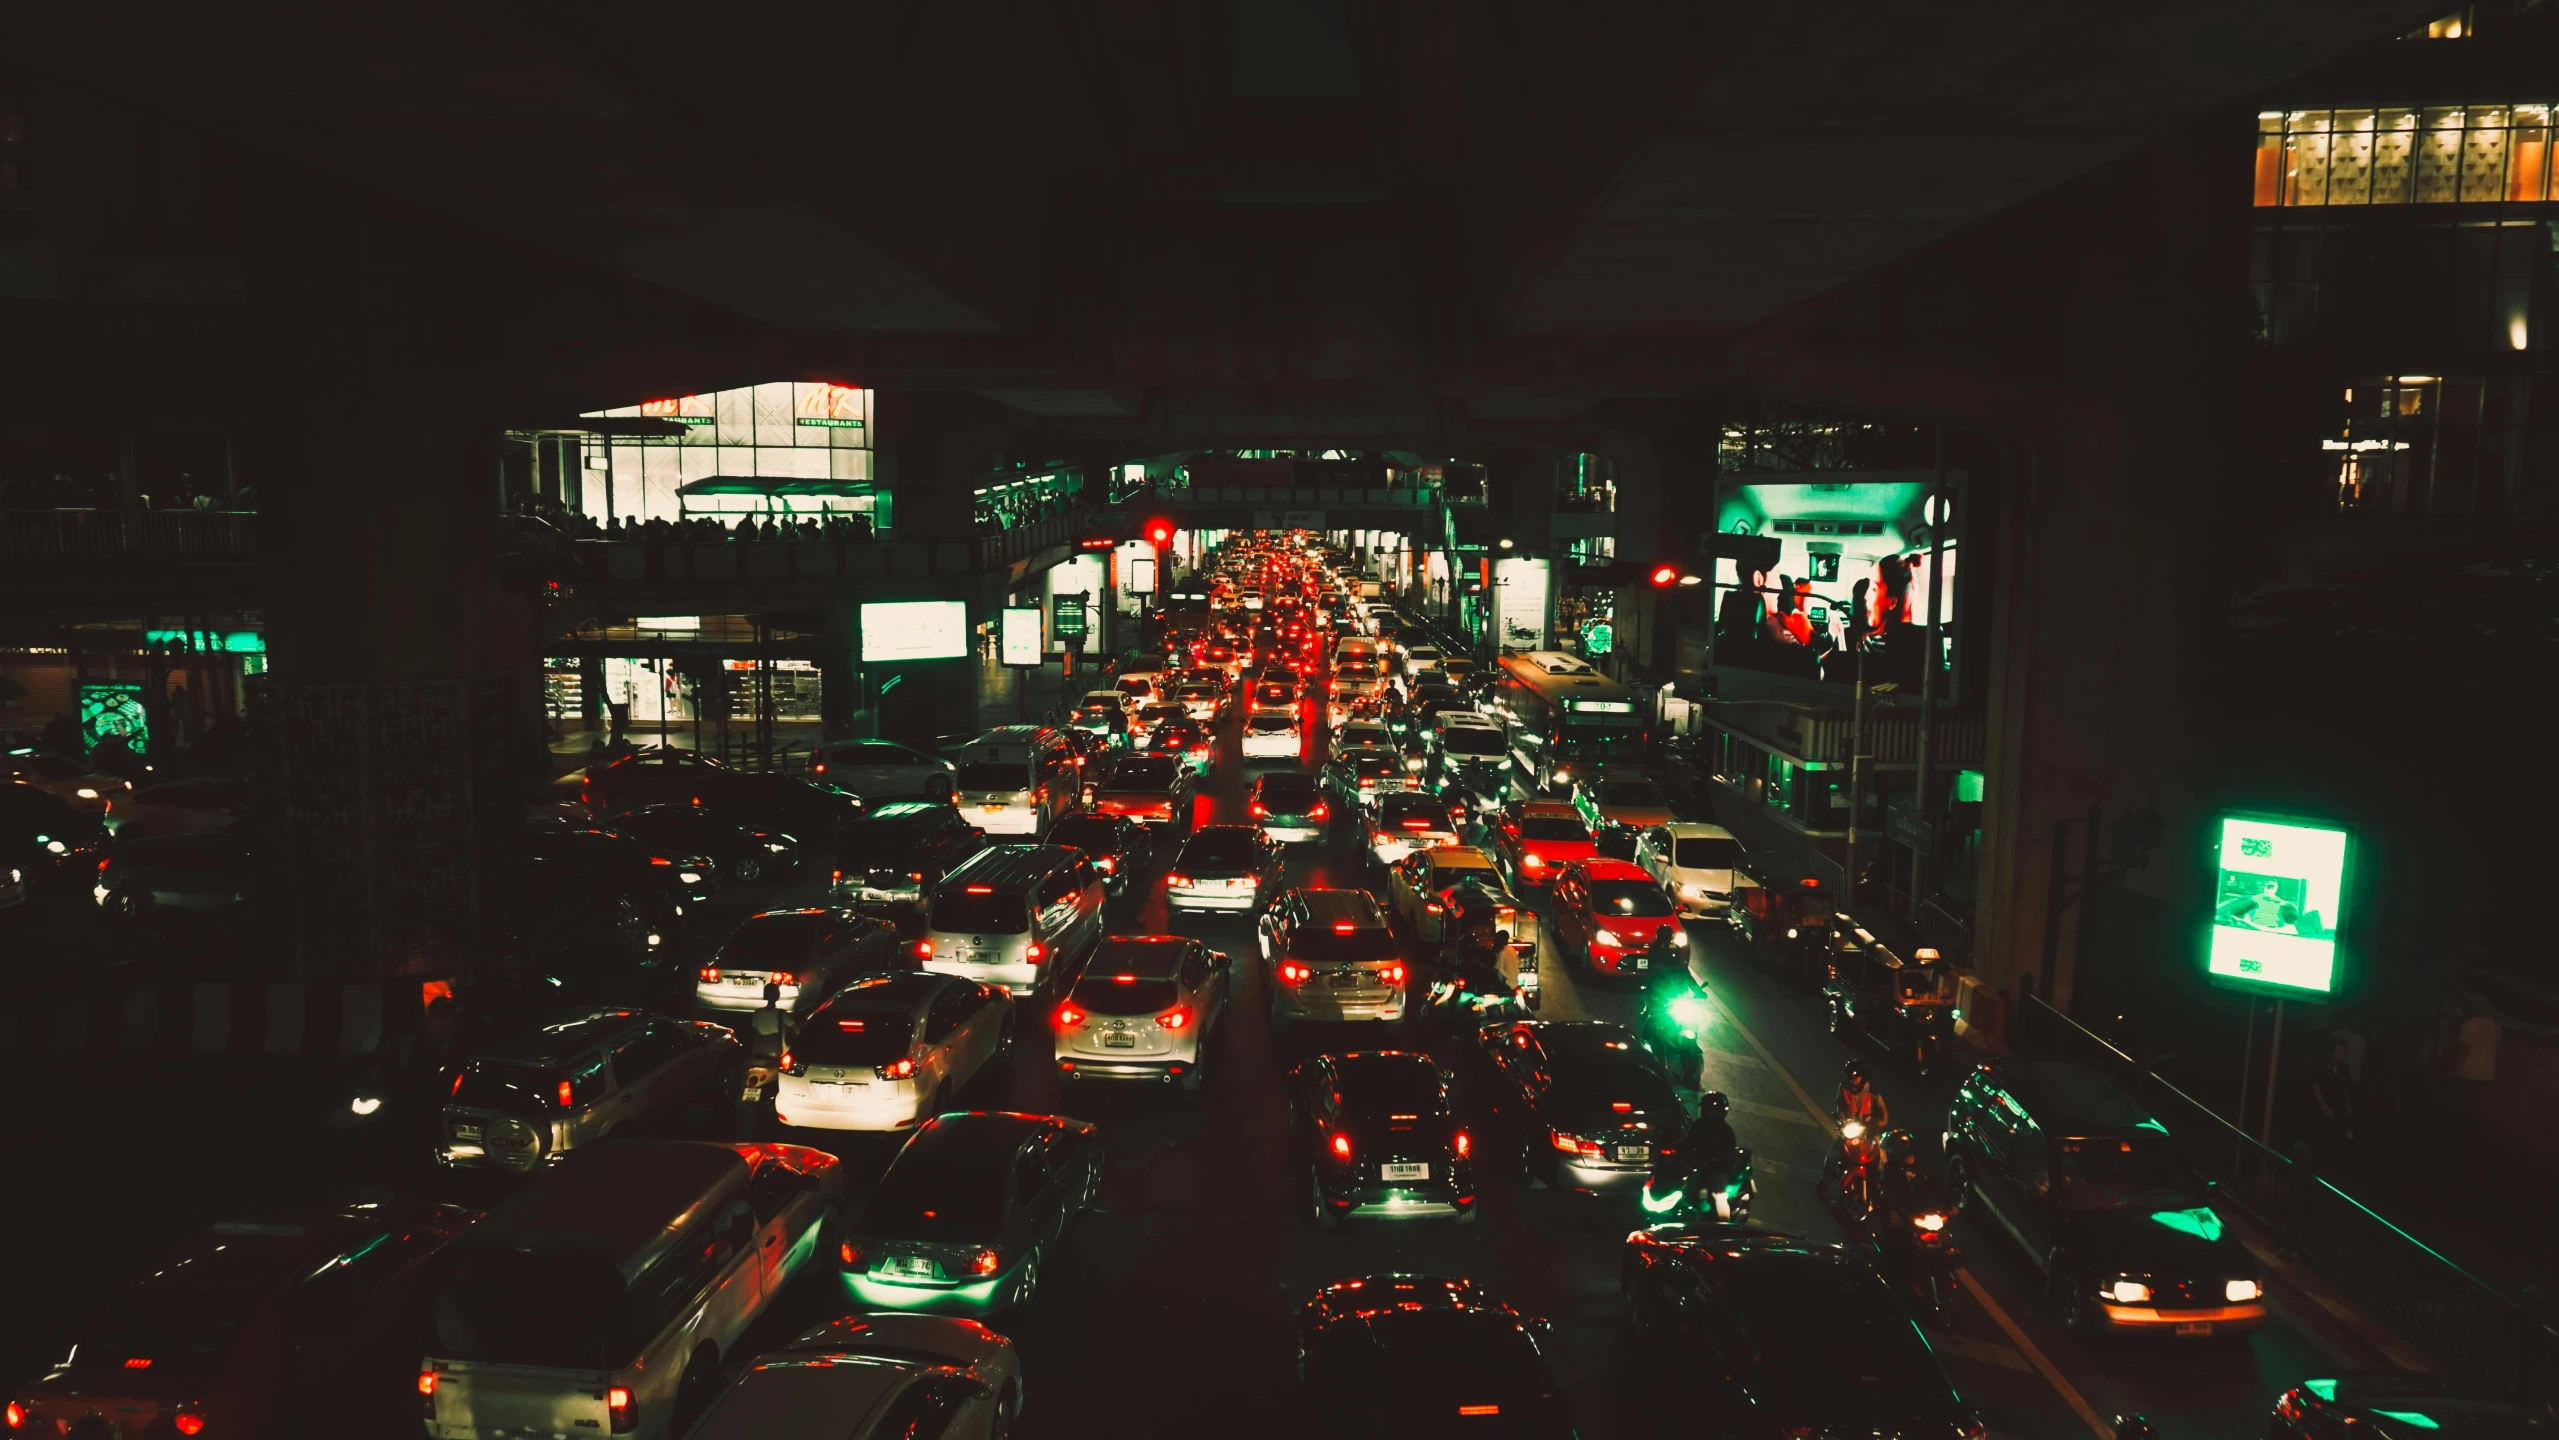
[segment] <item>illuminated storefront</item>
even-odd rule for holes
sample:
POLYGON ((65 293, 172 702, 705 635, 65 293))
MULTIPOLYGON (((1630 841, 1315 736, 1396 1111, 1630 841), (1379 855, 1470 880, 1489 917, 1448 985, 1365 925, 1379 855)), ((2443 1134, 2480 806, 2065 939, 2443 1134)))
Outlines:
POLYGON ((882 530, 889 524, 888 496, 875 485, 872 391, 824 382, 778 381, 591 412, 588 419, 657 419, 683 426, 682 434, 663 438, 598 437, 584 443, 581 508, 596 520, 669 520, 704 513, 730 522, 747 514, 777 513, 858 515, 882 530))

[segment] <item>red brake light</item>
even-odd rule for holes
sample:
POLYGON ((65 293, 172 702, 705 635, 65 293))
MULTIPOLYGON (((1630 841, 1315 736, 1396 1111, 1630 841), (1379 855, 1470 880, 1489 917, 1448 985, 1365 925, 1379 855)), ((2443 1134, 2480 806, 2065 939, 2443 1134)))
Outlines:
POLYGON ((1405 965, 1400 961, 1387 963, 1380 972, 1382 977, 1389 985, 1400 986, 1406 983, 1407 973, 1405 965))
POLYGON ((631 1389, 620 1386, 608 1387, 607 1400, 610 1431, 619 1434, 631 1433, 637 1428, 637 1417, 631 1389))
POLYGON ((1279 976, 1283 983, 1294 985, 1303 982, 1311 976, 1311 969, 1303 963, 1293 960, 1284 960, 1279 967, 1279 976))
POLYGON ((1260 801, 1254 801, 1250 807, 1250 813, 1257 817, 1268 815, 1267 809, 1260 801))
POLYGON ((1346 1134, 1336 1132, 1330 1139, 1330 1150, 1339 1159, 1348 1160, 1352 1154, 1352 1142, 1346 1134))
POLYGON ((204 1430, 206 1422, 203 1414, 190 1410, 181 1410, 172 1417, 173 1427, 180 1436, 190 1437, 198 1435, 204 1430))
POLYGON ((652 856, 649 862, 654 866, 666 867, 672 866, 673 862, 670 858, 652 856))
POLYGON ((1335 922, 1333 929, 1336 933, 1345 934, 1354 933, 1356 927, 1353 922, 1345 921, 1335 922))
POLYGON ((1062 1003, 1055 1013, 1055 1022, 1061 1029, 1072 1028, 1081 1024, 1087 1016, 1070 1003, 1062 1003))
POLYGON ((974 895, 987 894, 993 894, 993 887, 989 885, 971 885, 966 887, 965 893, 974 895))
POLYGON ((919 939, 915 944, 915 950, 919 957, 930 959, 934 951, 933 943, 928 939, 919 939))
POLYGON ((1462 1159, 1469 1157, 1471 1150, 1471 1138, 1465 1131, 1459 1130, 1453 1136, 1452 1143, 1455 1156, 1462 1159))
POLYGON ((572 1108, 574 1103, 574 1089, 572 1081, 565 1079, 558 1082, 556 1094, 559 1106, 563 1109, 572 1108))
POLYGON ((153 1362, 151 1358, 137 1357, 124 1359, 123 1368, 130 1371, 147 1370, 152 1366, 153 1362))
POLYGON ((1179 1030, 1188 1026, 1192 1019, 1192 1012, 1186 1007, 1177 1007, 1158 1016, 1157 1023, 1166 1030, 1179 1030))
POLYGON ((1320 820, 1328 818, 1329 814, 1329 808, 1325 802, 1318 800, 1309 811, 1309 818, 1320 820))
POLYGON ((1601 1153, 1601 1147, 1596 1141, 1581 1138, 1559 1130, 1550 1130, 1550 1144, 1555 1150, 1568 1155, 1580 1155, 1595 1156, 1601 1153))
POLYGON ((1001 1263, 998 1252, 990 1248, 978 1250, 971 1258, 969 1265, 970 1273, 978 1275, 992 1275, 1001 1263))
POLYGON ((848 1268, 858 1265, 862 1258, 863 1252, 852 1242, 848 1240, 841 1243, 839 1247, 839 1258, 842 1265, 848 1268))
POLYGON ((895 1080, 912 1078, 916 1072, 915 1060, 910 1056, 876 1067, 876 1072, 882 1079, 895 1080))
POLYGON ((700 982, 708 984, 717 984, 721 978, 721 972, 715 967, 706 966, 699 969, 698 976, 700 982))
POLYGON ((13 1400, 6 1403, 5 1420, 7 1428, 14 1430, 21 1428, 27 1417, 18 1402, 13 1400))
POLYGON ((778 1067, 783 1074, 799 1074, 800 1070, 795 1054, 786 1048, 781 1053, 778 1059, 778 1067))
MULTIPOLYGON (((439 1383, 438 1373, 431 1370, 421 1370, 416 1377, 416 1392, 423 1397, 431 1397, 436 1394, 439 1383)), ((14 1413, 15 1407, 13 1403, 11 1408, 14 1413)))
POLYGON ((790 986, 798 983, 794 972, 780 971, 773 971, 768 973, 768 982, 779 986, 790 986))
POLYGON ((1612 1111, 1616 1113, 1631 1113, 1633 1106, 1631 1102, 1618 1101, 1611 1104, 1612 1111))

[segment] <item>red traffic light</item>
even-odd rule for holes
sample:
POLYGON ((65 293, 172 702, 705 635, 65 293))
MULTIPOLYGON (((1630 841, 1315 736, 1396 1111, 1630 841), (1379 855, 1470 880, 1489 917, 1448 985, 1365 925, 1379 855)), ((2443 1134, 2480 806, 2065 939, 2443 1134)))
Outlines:
POLYGON ((1145 528, 1146 538, 1154 545, 1160 548, 1171 545, 1175 532, 1175 527, 1169 519, 1157 518, 1147 521, 1145 528))
POLYGON ((1651 585, 1657 588, 1668 588, 1677 584, 1682 577, 1682 572, 1677 565, 1665 562, 1657 564, 1650 571, 1649 578, 1651 585))

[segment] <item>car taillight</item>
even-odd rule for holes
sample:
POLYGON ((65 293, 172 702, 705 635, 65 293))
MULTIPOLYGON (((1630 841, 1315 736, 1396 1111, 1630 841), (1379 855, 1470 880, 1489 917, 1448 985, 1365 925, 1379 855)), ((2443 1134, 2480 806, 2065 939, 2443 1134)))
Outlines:
POLYGON ((853 1241, 842 1241, 839 1247, 839 1260, 843 1267, 850 1268, 858 1266, 863 1258, 863 1252, 853 1241))
POLYGON ((1166 875, 1166 884, 1170 887, 1186 887, 1191 884, 1191 880, 1178 872, 1171 872, 1166 875))
POLYGON ((558 1082, 556 1093, 559 1107, 565 1110, 574 1107, 574 1086, 571 1080, 564 1079, 558 1082))
POLYGON ((1077 1027, 1086 1019, 1086 1014, 1069 1003, 1062 1003, 1055 1013, 1055 1022, 1060 1029, 1077 1027))
POLYGON ((1311 968, 1302 963, 1294 960, 1286 960, 1281 963, 1278 971, 1280 979, 1286 984, 1295 985, 1303 982, 1311 976, 1311 968))
POLYGON ((1045 953, 1043 947, 1037 942, 1031 942, 1026 949, 1027 958, 1034 961, 1041 959, 1045 953))
POLYGON ((876 1076, 883 1080, 900 1080, 912 1078, 916 1072, 916 1063, 910 1055, 886 1064, 874 1067, 876 1076))
POLYGON ((1337 1159, 1346 1160, 1351 1158, 1353 1152, 1352 1141, 1345 1133, 1336 1132, 1330 1137, 1330 1151, 1337 1159))
POLYGON ((673 865, 673 860, 669 858, 652 856, 649 863, 654 866, 663 867, 669 867, 673 865))
POLYGON ((1159 1015, 1156 1020, 1159 1026, 1168 1030, 1179 1030, 1185 1028, 1192 1022, 1192 1012, 1186 1007, 1177 1007, 1159 1015))
POLYGON ((698 976, 700 982, 708 984, 717 984, 721 978, 721 972, 715 967, 706 966, 699 969, 698 976))
POLYGON ((206 1420, 201 1411, 191 1407, 184 1407, 175 1412, 172 1417, 172 1426, 181 1437, 193 1437, 201 1434, 206 1426, 206 1420))
POLYGON ((796 1075, 802 1072, 802 1067, 794 1052, 786 1049, 779 1056, 778 1067, 782 1073, 796 1075))
POLYGON ((996 1250, 989 1248, 982 1248, 970 1258, 968 1269, 971 1274, 984 1276, 994 1274, 1000 1265, 1000 1256, 996 1250))
MULTIPOLYGON (((438 1373, 432 1370, 421 1370, 416 1377, 415 1391, 419 1399, 419 1410, 422 1417, 430 1421, 436 1418, 436 1398, 439 1382, 438 1373)), ((15 1408, 13 1404, 12 1409, 13 1428, 15 1421, 15 1408)))
POLYGON ((1461 1159, 1468 1158, 1471 1153, 1471 1137, 1465 1132, 1461 1130, 1454 1133, 1452 1140, 1453 1151, 1456 1157, 1461 1159))
POLYGON ((1407 973, 1405 965, 1400 962, 1389 962, 1380 969, 1379 973, 1384 982, 1392 986, 1400 986, 1406 983, 1407 973))
POLYGON ((1601 1147, 1597 1141, 1578 1137, 1559 1130, 1550 1130, 1550 1143, 1556 1151, 1569 1155, 1596 1156, 1601 1153, 1601 1147))
POLYGON ((1329 809, 1325 802, 1317 800, 1308 812, 1309 818, 1317 820, 1322 820, 1329 817, 1329 809))
POLYGON ((915 944, 915 952, 921 958, 929 959, 934 953, 933 943, 928 939, 919 939, 915 944))
POLYGON ((1256 801, 1250 805, 1250 813, 1256 817, 1266 816, 1269 812, 1263 803, 1256 801))
POLYGON ((632 1433, 637 1427, 637 1417, 632 1390, 623 1386, 609 1386, 606 1398, 611 1433, 622 1434, 632 1433))

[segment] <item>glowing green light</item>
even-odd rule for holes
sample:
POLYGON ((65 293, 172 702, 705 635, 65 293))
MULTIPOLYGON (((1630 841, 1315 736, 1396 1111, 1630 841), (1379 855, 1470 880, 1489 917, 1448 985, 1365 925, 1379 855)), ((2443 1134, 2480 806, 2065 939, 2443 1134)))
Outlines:
POLYGON ((1670 1016, 1680 1025, 1691 1028, 1700 1028, 1706 1023, 1707 1015, 1706 1007, 1703 1001, 1694 997, 1680 997, 1672 1001, 1668 1007, 1670 1016))
POLYGON ((2302 1382, 2302 1387, 2322 1402, 2333 1402, 2335 1397, 2336 1383, 2335 1379, 2309 1379, 2302 1382))
POLYGON ((2399 1421, 2418 1429, 2433 1430, 2441 1428, 2439 1423, 2423 1413, 2376 1409, 2372 1413, 2383 1418, 2399 1421))
POLYGON ((1657 1201, 1651 1189, 1648 1185, 1640 1195, 1642 1206, 1650 1213, 1664 1213, 1676 1208, 1682 1201, 1685 1192, 1675 1190, 1657 1201))
POLYGON ((2166 1127, 2154 1118, 2148 1118, 2136 1123, 2135 1128, 2148 1129, 2167 1136, 2170 1133, 2166 1127))
POLYGON ((2152 1213, 2149 1217, 2153 1222, 2168 1228, 2196 1236, 2208 1242, 2217 1241, 2223 1234, 2223 1224, 2213 1210, 2207 1206, 2186 1210, 2166 1210, 2152 1213))

